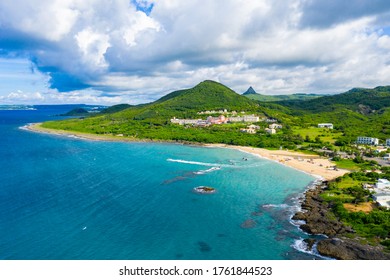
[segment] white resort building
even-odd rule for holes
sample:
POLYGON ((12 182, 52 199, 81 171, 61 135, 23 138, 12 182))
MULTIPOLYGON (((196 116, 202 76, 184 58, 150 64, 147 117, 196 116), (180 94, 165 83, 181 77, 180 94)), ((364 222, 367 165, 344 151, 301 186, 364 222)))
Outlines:
POLYGON ((259 122, 260 118, 258 116, 252 115, 243 115, 245 116, 230 117, 229 116, 228 121, 233 123, 236 122, 259 122))
POLYGON ((378 138, 366 137, 360 136, 358 137, 357 138, 356 144, 357 142, 357 144, 372 145, 377 145, 379 144, 379 140, 378 138))
POLYGON ((378 182, 375 184, 373 197, 376 202, 381 206, 385 207, 390 208, 390 182, 386 179, 378 179, 378 182))
POLYGON ((333 124, 331 123, 319 123, 318 126, 318 128, 326 128, 333 129, 333 124))
POLYGON ((203 121, 200 119, 178 119, 175 117, 169 121, 171 121, 171 123, 182 125, 191 124, 197 124, 199 121, 203 121))

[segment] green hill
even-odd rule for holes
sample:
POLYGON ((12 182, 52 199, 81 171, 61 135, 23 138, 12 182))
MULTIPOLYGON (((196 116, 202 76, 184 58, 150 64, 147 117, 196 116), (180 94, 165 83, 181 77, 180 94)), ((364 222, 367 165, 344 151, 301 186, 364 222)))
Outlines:
POLYGON ((190 110, 195 110, 199 111, 204 110, 219 109, 238 110, 245 109, 249 107, 253 107, 256 103, 251 101, 235 92, 229 88, 217 82, 207 80, 200 83, 196 86, 190 89, 184 90, 176 91, 165 96, 153 103, 176 110, 182 111, 183 109, 190 110))

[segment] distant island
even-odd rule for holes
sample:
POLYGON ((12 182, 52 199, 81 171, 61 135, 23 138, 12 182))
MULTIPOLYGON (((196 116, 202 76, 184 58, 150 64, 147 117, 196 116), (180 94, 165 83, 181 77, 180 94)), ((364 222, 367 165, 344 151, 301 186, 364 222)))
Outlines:
MULTIPOLYGON (((133 106, 127 105, 119 105, 108 108, 100 113, 83 119, 75 118, 66 120, 46 122, 35 128, 39 130, 54 131, 113 141, 165 141, 185 143, 214 144, 233 146, 254 153, 259 153, 268 158, 313 174, 323 173, 325 182, 316 194, 316 199, 323 206, 310 208, 317 220, 302 215, 295 218, 309 219, 316 224, 320 224, 319 216, 324 216, 343 225, 334 236, 350 241, 363 240, 380 251, 375 258, 387 258, 390 251, 390 206, 380 204, 375 194, 375 189, 366 189, 366 185, 375 185, 379 179, 390 179, 390 86, 383 86, 372 89, 355 88, 347 92, 335 95, 296 95, 292 98, 279 98, 273 101, 260 101, 252 96, 259 96, 251 86, 244 96, 215 81, 204 81, 192 88, 173 92, 151 103, 133 106)), ((328 255, 337 258, 370 258, 370 255, 332 254, 328 255)), ((331 235, 326 230, 320 234, 331 235)))
POLYGON ((89 114, 89 113, 86 109, 82 108, 75 108, 68 112, 60 115, 61 116, 85 116, 89 114))

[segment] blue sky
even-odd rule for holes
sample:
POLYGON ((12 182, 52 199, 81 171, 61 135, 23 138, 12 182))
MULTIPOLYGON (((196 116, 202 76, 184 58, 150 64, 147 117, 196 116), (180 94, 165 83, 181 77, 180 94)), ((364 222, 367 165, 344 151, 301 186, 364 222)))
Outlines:
POLYGON ((0 104, 33 104, 78 103, 110 104, 123 103, 137 104, 152 101, 174 90, 191 87, 204 80, 211 79, 223 83, 240 93, 252 85, 257 92, 271 94, 285 94, 299 92, 339 93, 354 87, 371 87, 390 84, 390 0, 353 0, 349 1, 329 0, 237 0, 213 1, 189 0, 112 0, 108 8, 105 0, 66 0, 62 1, 40 0, 2 0, 0 4, 0 104))

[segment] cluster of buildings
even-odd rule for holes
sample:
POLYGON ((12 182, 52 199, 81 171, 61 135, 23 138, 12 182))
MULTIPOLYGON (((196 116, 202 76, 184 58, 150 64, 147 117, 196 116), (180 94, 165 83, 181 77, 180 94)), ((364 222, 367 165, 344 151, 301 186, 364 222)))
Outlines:
POLYGON ((390 208, 390 182, 386 179, 378 179, 378 182, 373 186, 369 185, 365 185, 365 188, 373 192, 372 196, 374 200, 375 201, 381 206, 388 208, 390 208))
MULTIPOLYGON (((282 127, 282 125, 281 124, 273 123, 271 124, 270 124, 268 128, 265 128, 265 132, 271 134, 275 134, 277 131, 277 129, 281 129, 282 127)), ((244 129, 241 129, 240 131, 245 133, 254 134, 259 130, 260 130, 260 126, 252 125, 251 125, 244 129)))
POLYGON ((241 132, 250 134, 254 134, 261 129, 260 126, 252 124, 260 121, 268 123, 268 127, 264 129, 265 132, 271 134, 275 134, 278 129, 282 129, 284 127, 280 124, 278 124, 276 119, 268 118, 261 118, 258 116, 252 114, 250 115, 241 115, 246 112, 240 112, 241 116, 235 111, 230 112, 225 109, 223 110, 218 110, 202 111, 197 113, 198 115, 211 114, 222 114, 217 117, 209 116, 205 119, 179 119, 175 117, 169 121, 174 124, 185 125, 190 125, 200 127, 204 127, 212 125, 219 125, 229 123, 252 123, 245 128, 240 129, 241 132), (231 116, 224 116, 229 115, 231 116))
POLYGON ((206 126, 210 125, 221 124, 231 123, 244 122, 248 122, 252 123, 261 121, 260 120, 259 116, 251 115, 238 116, 230 117, 226 117, 223 115, 218 116, 220 117, 215 117, 209 116, 206 120, 198 119, 179 119, 175 118, 171 119, 171 123, 182 125, 206 126))

